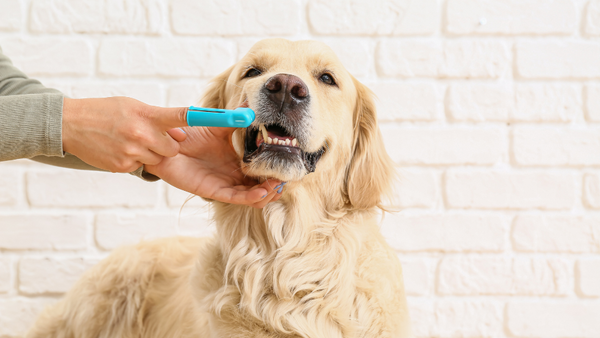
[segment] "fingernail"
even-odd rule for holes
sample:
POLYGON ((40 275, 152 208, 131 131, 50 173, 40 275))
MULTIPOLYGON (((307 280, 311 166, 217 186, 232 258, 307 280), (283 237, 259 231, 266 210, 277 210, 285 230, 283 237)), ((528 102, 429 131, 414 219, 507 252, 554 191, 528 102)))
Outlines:
POLYGON ((178 128, 185 134, 187 134, 182 128, 178 128))
POLYGON ((277 193, 280 194, 281 194, 281 193, 283 189, 283 184, 279 189, 277 193))
POLYGON ((264 198, 269 194, 265 194, 265 195, 260 198, 264 198))
POLYGON ((280 184, 276 186, 272 189, 275 190, 276 190, 282 186, 282 184, 280 184))

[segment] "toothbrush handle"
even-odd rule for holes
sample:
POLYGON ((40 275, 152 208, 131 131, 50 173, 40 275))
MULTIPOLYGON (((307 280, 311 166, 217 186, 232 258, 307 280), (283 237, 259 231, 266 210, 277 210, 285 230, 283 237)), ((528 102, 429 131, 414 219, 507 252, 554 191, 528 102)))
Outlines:
POLYGON ((253 109, 241 107, 234 110, 224 109, 205 108, 192 106, 188 108, 187 115, 187 122, 189 126, 221 127, 247 128, 255 120, 255 114, 253 109))

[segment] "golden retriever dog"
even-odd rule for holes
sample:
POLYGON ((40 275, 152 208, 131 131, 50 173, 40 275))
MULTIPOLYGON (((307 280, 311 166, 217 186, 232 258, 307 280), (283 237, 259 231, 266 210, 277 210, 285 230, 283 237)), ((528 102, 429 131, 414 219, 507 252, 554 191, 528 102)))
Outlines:
POLYGON ((331 49, 319 42, 271 39, 257 42, 243 59, 216 78, 201 102, 202 106, 231 109, 248 104, 256 113, 256 119, 249 128, 236 130, 232 141, 244 173, 255 178, 274 178, 288 182, 280 199, 261 208, 212 202, 217 232, 214 238, 181 238, 161 239, 115 250, 109 257, 85 273, 63 300, 44 311, 26 337, 162 338, 283 337, 325 338, 348 337, 412 337, 400 263, 395 253, 388 245, 379 231, 380 212, 395 175, 393 165, 385 150, 378 124, 372 93, 348 73, 331 49))

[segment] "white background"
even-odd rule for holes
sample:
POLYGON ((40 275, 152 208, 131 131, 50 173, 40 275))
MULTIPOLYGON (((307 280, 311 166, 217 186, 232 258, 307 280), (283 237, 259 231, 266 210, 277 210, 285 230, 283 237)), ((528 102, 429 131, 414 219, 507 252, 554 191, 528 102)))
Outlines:
MULTIPOLYGON (((295 0, 225 1, 191 0, 0 0, 0 45, 21 70, 72 97, 130 96, 151 104, 182 107, 196 103, 207 81, 235 62, 257 40, 272 36, 325 41, 336 51, 348 70, 379 94, 378 109, 387 149, 398 165, 403 180, 399 183, 397 201, 403 212, 386 217, 381 229, 402 260, 415 332, 420 337, 583 337, 600 337, 600 63, 600 0, 403 0, 389 1, 295 0)), ((212 230, 198 197, 179 210, 187 195, 161 182, 149 184, 129 175, 84 172, 55 168, 22 160, 0 164, 0 337, 17 337, 29 326, 43 306, 58 299, 82 272, 117 246, 159 236, 209 234, 212 230)))

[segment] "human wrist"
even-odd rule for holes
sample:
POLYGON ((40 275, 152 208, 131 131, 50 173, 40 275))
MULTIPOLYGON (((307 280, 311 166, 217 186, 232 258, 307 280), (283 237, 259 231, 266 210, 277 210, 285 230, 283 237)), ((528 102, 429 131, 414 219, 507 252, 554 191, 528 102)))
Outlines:
POLYGON ((77 111, 79 104, 80 100, 72 99, 66 97, 63 99, 62 122, 62 137, 63 151, 66 152, 72 153, 73 143, 73 130, 76 125, 77 111))

